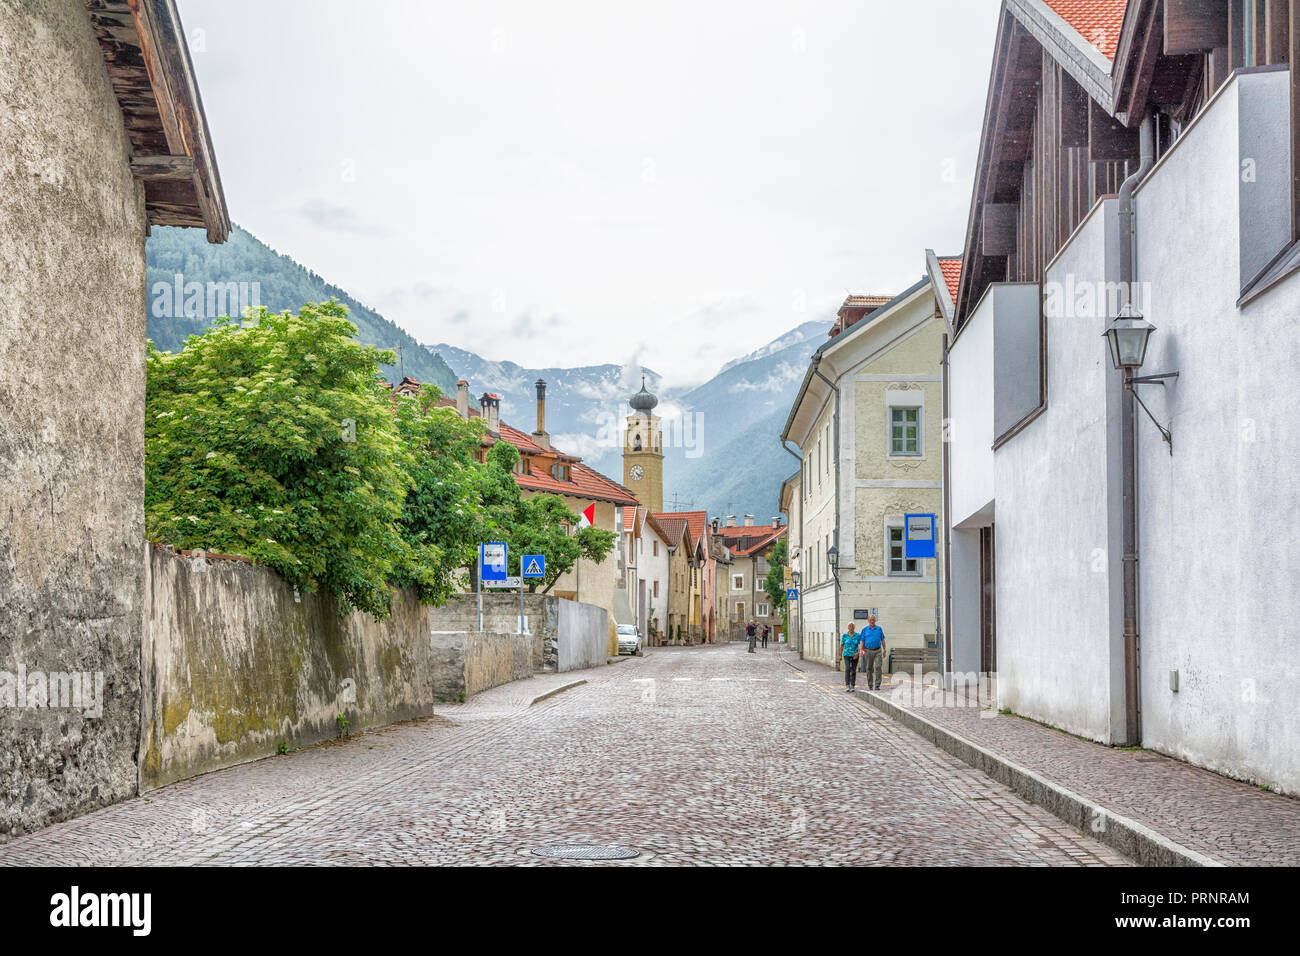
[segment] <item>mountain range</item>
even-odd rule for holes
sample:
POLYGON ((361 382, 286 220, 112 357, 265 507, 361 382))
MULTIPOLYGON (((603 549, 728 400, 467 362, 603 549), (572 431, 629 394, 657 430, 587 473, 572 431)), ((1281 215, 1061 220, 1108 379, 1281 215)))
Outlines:
POLYGON ((219 311, 183 292, 215 284, 256 283, 260 303, 275 312, 334 297, 347 305, 361 341, 386 348, 401 347, 400 367, 384 369, 394 381, 403 372, 453 394, 457 378, 466 378, 475 397, 488 390, 502 396, 501 419, 528 433, 535 429, 535 381, 547 381, 546 427, 556 448, 583 457, 593 468, 622 481, 620 426, 630 410, 626 400, 644 384, 657 395, 665 434, 665 509, 707 511, 712 515, 753 514, 761 524, 777 513, 780 482, 798 469, 798 462, 779 446, 780 432, 812 351, 825 339, 827 321, 805 322, 754 351, 726 362, 715 376, 697 386, 664 390, 659 372, 613 363, 568 368, 523 366, 509 361, 492 361, 449 343, 422 345, 400 327, 236 225, 226 245, 210 245, 197 230, 155 228, 146 245, 146 258, 150 305, 146 332, 158 348, 169 352, 182 347, 187 336, 201 331, 219 311))

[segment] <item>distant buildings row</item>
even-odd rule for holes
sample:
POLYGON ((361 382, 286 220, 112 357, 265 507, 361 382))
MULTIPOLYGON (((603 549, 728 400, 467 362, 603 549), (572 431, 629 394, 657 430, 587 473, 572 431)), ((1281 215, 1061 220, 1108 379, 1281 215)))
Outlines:
MULTIPOLYGON (((617 483, 553 446, 546 428, 546 382, 536 382, 537 422, 530 434, 500 420, 501 396, 485 391, 472 406, 469 382, 460 380, 455 396, 442 396, 438 404, 455 409, 462 418, 482 418, 486 427, 481 458, 496 441, 510 441, 521 455, 514 477, 524 494, 557 494, 576 515, 594 506, 593 526, 617 533, 618 545, 602 563, 581 559, 574 571, 558 579, 551 593, 609 610, 609 652, 617 654, 615 627, 621 624, 637 625, 647 645, 714 643, 740 638, 747 621, 770 629, 775 640, 780 638, 783 619, 764 588, 771 551, 788 531, 779 515, 766 525, 757 525, 749 514, 738 524, 734 516, 710 518, 706 511, 664 512, 663 507, 663 440, 656 398, 644 387, 628 401, 632 409, 624 434, 624 484, 617 483)), ((393 388, 398 393, 415 394, 422 384, 407 376, 393 388)))
POLYGON ((893 648, 943 663, 948 672, 994 673, 998 706, 1100 742, 1144 746, 1279 790, 1300 793, 1299 566, 1294 530, 1300 523, 1300 392, 1292 384, 1300 361, 1300 72, 1287 68, 1300 50, 1300 21, 1294 4, 1240 0, 1005 0, 1002 8, 962 255, 925 257, 925 277, 895 297, 849 297, 813 359, 779 438, 800 462, 780 493, 790 524, 791 570, 803 589, 791 625, 805 656, 833 663, 844 624, 876 609, 893 648), (903 554, 904 514, 940 515, 939 565, 903 554))

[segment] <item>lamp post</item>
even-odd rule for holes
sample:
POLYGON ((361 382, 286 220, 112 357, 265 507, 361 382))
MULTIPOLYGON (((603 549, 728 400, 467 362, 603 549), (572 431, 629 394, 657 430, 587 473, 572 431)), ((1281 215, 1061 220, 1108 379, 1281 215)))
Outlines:
POLYGON ((1164 380, 1177 377, 1177 372, 1141 377, 1133 374, 1143 366, 1150 336, 1156 330, 1131 303, 1126 303, 1104 332, 1113 366, 1123 374, 1123 390, 1121 406, 1122 533, 1123 537, 1122 572, 1124 660, 1125 668, 1125 744, 1131 746, 1139 745, 1141 739, 1140 704, 1139 638, 1137 616, 1137 516, 1135 406, 1140 405, 1160 431, 1172 454, 1172 437, 1169 431, 1160 425, 1138 396, 1134 386, 1140 383, 1166 384, 1164 380))
POLYGON ((798 619, 797 641, 795 647, 796 652, 802 659, 802 638, 803 634, 802 623, 802 602, 803 598, 801 586, 802 578, 801 571, 791 568, 790 572, 791 582, 797 593, 797 602, 793 610, 798 619))
MULTIPOLYGON (((834 593, 835 606, 834 610, 835 630, 833 645, 837 646, 840 638, 840 583, 838 577, 838 550, 836 545, 832 544, 826 551, 827 562, 832 572, 835 584, 834 593)), ((841 655, 838 651, 833 654, 836 672, 841 669, 841 655)), ((838 537, 838 528, 835 535, 838 537)))

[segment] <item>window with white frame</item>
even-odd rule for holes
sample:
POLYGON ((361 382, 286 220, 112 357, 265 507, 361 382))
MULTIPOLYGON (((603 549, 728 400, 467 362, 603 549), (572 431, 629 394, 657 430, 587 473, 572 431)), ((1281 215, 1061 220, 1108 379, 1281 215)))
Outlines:
POLYGON ((894 456, 918 456, 923 453, 921 428, 922 408, 915 406, 891 406, 889 410, 890 418, 890 442, 889 455, 894 456))
POLYGON ((743 591, 745 587, 743 575, 733 575, 733 590, 738 591, 743 591))
POLYGON ((756 612, 756 616, 761 617, 765 617, 769 616, 769 604, 759 603, 755 605, 756 612))
POLYGON ((887 561, 887 573, 892 576, 917 576, 921 573, 918 560, 905 558, 904 527, 900 524, 888 526, 886 533, 887 561))

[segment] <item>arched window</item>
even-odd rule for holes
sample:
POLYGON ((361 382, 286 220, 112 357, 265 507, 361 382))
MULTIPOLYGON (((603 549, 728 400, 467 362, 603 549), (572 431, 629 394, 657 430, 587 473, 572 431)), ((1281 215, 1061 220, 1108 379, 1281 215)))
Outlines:
POLYGON ((634 443, 633 450, 638 451, 642 450, 642 443, 640 434, 639 433, 634 436, 634 443))

